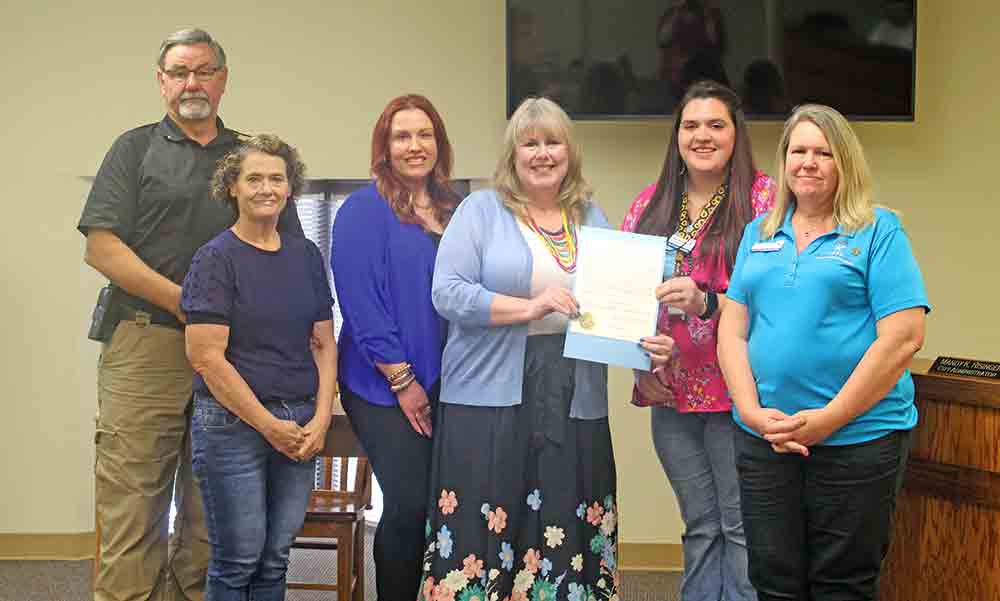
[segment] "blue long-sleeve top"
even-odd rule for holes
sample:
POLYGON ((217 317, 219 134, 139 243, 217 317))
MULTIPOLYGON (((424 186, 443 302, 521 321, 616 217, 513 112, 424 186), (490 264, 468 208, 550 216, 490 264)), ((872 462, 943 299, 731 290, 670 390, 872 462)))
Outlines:
POLYGON ((444 323, 432 304, 431 286, 437 250, 435 242, 419 225, 401 223, 373 183, 351 194, 337 213, 332 234, 331 266, 343 322, 338 342, 340 383, 370 403, 383 406, 397 405, 398 401, 376 364, 411 363, 418 382, 427 390, 440 379, 444 323))
MULTIPOLYGON (((529 298, 533 263, 532 254, 513 213, 505 207, 494 190, 481 190, 471 194, 459 205, 441 241, 434 273, 433 292, 434 305, 449 322, 449 334, 443 357, 441 401, 456 404, 496 407, 518 405, 521 401, 528 323, 494 326, 490 324, 490 308, 496 294, 525 298, 529 298)), ((607 365, 578 360, 575 372, 575 387, 569 416, 580 419, 599 419, 607 416, 607 365)), ((593 203, 588 203, 583 225, 610 228, 602 211, 593 203)))

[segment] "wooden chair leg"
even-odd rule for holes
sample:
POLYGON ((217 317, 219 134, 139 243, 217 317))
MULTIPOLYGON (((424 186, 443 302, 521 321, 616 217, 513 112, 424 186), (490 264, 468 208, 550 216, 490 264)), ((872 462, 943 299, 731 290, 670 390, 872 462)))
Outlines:
POLYGON ((353 535, 350 531, 342 532, 337 538, 337 595, 338 601, 350 601, 352 593, 353 572, 352 567, 354 552, 354 539, 353 535))
POLYGON ((351 601, 365 601, 365 557, 366 547, 365 542, 367 529, 365 520, 362 519, 354 524, 355 534, 354 562, 353 569, 354 573, 357 577, 357 581, 351 601))

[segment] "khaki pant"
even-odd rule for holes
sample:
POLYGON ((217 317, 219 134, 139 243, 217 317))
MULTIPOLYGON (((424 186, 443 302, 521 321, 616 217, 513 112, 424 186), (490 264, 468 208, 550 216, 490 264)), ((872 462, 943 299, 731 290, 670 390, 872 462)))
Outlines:
POLYGON ((201 497, 191 468, 189 419, 191 407, 192 371, 186 358, 183 332, 166 327, 125 321, 118 325, 111 340, 104 345, 98 371, 99 409, 95 439, 96 449, 95 481, 97 518, 100 534, 100 560, 95 581, 95 601, 202 601, 209 550, 201 497), (169 507, 176 485, 177 515, 168 548, 169 507))

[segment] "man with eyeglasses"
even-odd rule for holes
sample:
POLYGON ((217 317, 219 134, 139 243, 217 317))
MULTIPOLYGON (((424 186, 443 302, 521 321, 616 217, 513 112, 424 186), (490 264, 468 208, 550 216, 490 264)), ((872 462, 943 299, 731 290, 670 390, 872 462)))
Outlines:
MULTIPOLYGON (((104 342, 98 369, 98 404, 95 477, 100 556, 95 571, 95 601, 148 600, 201 601, 209 553, 202 501, 191 466, 189 426, 191 406, 192 371, 185 356, 184 317, 179 307, 182 282, 197 249, 234 223, 235 216, 228 207, 211 199, 209 184, 217 161, 238 144, 241 133, 226 128, 216 113, 228 79, 225 51, 206 31, 186 28, 171 35, 160 46, 156 75, 167 113, 163 120, 127 131, 113 143, 97 174, 77 228, 87 237, 85 262, 109 278, 110 303, 99 303, 105 319, 92 328, 92 337, 104 342), (178 510, 168 546, 167 531, 172 497, 178 510)), ((302 236, 301 225, 291 201, 282 215, 279 230, 302 236)))

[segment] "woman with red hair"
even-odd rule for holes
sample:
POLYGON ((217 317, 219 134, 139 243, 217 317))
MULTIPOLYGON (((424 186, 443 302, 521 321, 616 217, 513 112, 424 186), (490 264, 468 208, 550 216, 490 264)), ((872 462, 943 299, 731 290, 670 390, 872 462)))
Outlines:
POLYGON ((343 320, 339 343, 339 375, 344 408, 368 456, 383 492, 384 509, 374 540, 377 594, 379 599, 415 599, 421 575, 434 408, 437 403, 445 325, 431 302, 431 284, 438 242, 460 199, 449 184, 453 155, 443 121, 429 100, 419 95, 404 95, 391 100, 376 122, 372 139, 372 184, 350 195, 338 212, 333 229, 331 263, 343 320))

